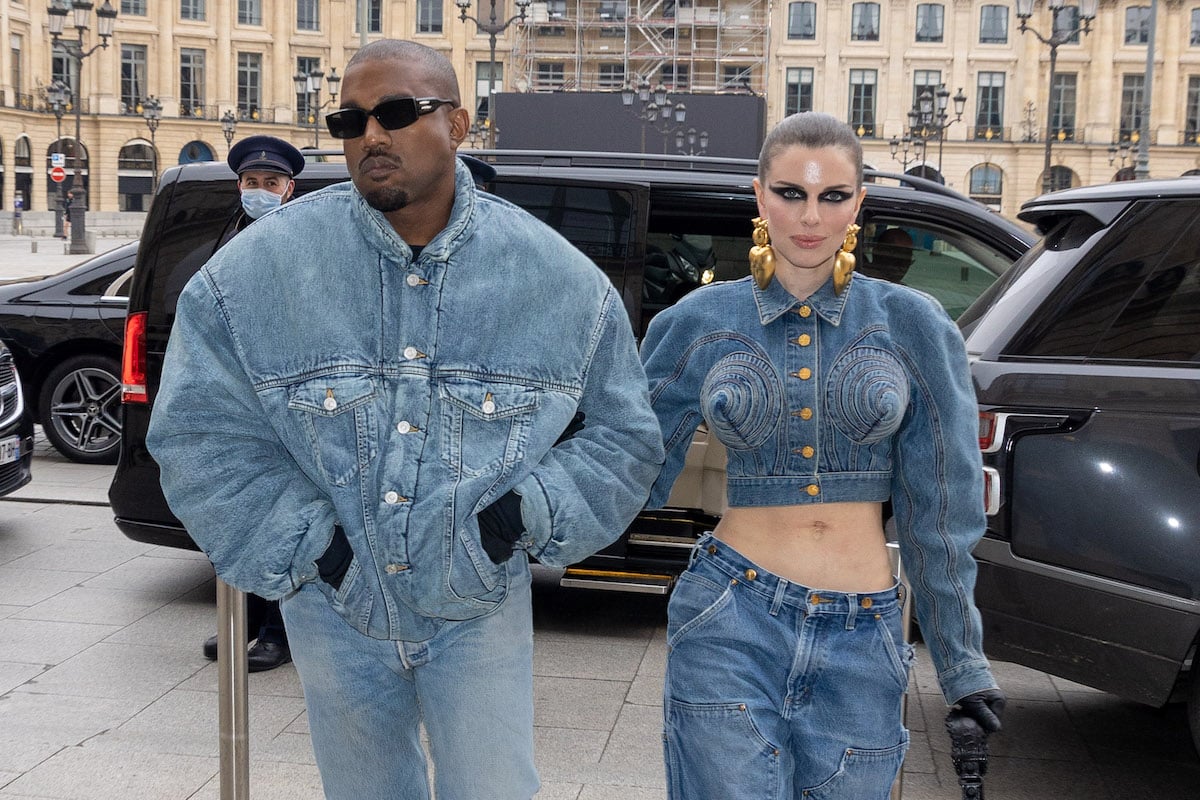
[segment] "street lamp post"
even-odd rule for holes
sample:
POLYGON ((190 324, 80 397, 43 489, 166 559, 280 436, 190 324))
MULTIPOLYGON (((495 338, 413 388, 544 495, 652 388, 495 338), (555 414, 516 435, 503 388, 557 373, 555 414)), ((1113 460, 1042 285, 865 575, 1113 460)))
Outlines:
POLYGON ((675 146, 680 155, 694 156, 706 154, 710 138, 708 130, 697 131, 694 127, 690 127, 685 134, 683 130, 677 130, 675 134, 675 146))
MULTIPOLYGON (((54 80, 48 88, 47 95, 51 108, 56 118, 56 131, 55 152, 61 154, 62 150, 61 123, 70 93, 69 87, 60 80, 54 80)), ((62 181, 57 181, 56 186, 55 219, 55 238, 65 238, 63 220, 63 194, 62 181)))
POLYGON ((489 38, 489 66, 486 125, 490 148, 495 146, 494 90, 495 86, 497 37, 515 22, 523 22, 526 18, 526 11, 533 0, 513 0, 519 12, 502 22, 498 21, 496 0, 490 0, 490 14, 488 22, 483 22, 478 17, 467 14, 472 4, 472 0, 454 0, 460 11, 460 20, 464 23, 469 20, 475 23, 478 31, 486 33, 489 38))
MULTIPOLYGON (((674 131, 680 131, 687 118, 687 109, 683 102, 673 100, 665 86, 660 82, 652 91, 648 78, 634 76, 620 94, 623 106, 642 122, 642 152, 645 153, 645 130, 648 125, 664 137, 664 153, 666 148, 666 137, 674 131), (634 106, 634 100, 638 100, 638 107, 634 106)), ((682 147, 677 138, 677 149, 682 147)))
POLYGON ((893 158, 902 163, 902 172, 907 173, 909 163, 924 160, 925 142, 923 138, 915 138, 907 134, 902 137, 893 136, 889 142, 890 152, 893 158), (913 159, 909 158, 910 148, 913 154, 913 159), (899 151, 902 157, 896 158, 899 151))
POLYGON ((955 117, 952 121, 948 117, 948 106, 951 98, 948 90, 942 83, 935 94, 926 89, 921 92, 914 107, 908 114, 912 129, 911 135, 913 139, 927 140, 936 134, 938 142, 938 176, 942 176, 942 160, 945 131, 953 124, 961 120, 967 98, 960 86, 953 98, 955 117))
POLYGON ((150 132, 152 149, 153 165, 151 196, 157 191, 158 158, 155 140, 155 135, 161 119, 161 103, 155 96, 150 96, 140 103, 143 117, 150 132))
MULTIPOLYGON (((1078 10, 1080 22, 1070 29, 1063 31, 1058 23, 1059 15, 1066 7, 1066 0, 1046 0, 1052 15, 1050 37, 1045 36, 1033 28, 1028 27, 1027 21, 1033 14, 1035 0, 1016 0, 1016 13, 1020 21, 1020 32, 1032 32, 1038 40, 1050 48, 1049 65, 1049 88, 1047 108, 1047 124, 1045 140, 1042 192, 1050 191, 1051 150, 1053 139, 1052 132, 1056 105, 1054 101, 1057 49, 1078 33, 1089 34, 1091 21, 1097 16, 1098 0, 1079 0, 1078 10)), ((1061 93, 1059 99, 1061 105, 1061 93)))
POLYGON ((227 152, 230 147, 236 131, 237 123, 237 119, 232 110, 227 110, 222 117, 220 121, 223 135, 227 144, 227 152))
POLYGON ((58 46, 74 60, 76 67, 77 85, 75 89, 75 161, 72 188, 74 199, 71 208, 71 239, 69 249, 70 254, 85 254, 90 252, 87 245, 85 222, 86 193, 82 184, 81 153, 81 112, 82 100, 80 88, 83 61, 99 48, 107 49, 118 12, 108 0, 97 10, 97 31, 100 41, 88 49, 84 47, 84 34, 88 29, 91 15, 94 5, 90 0, 72 0, 70 10, 63 4, 66 0, 53 0, 48 9, 48 23, 53 45, 58 46), (67 15, 73 12, 73 24, 78 35, 76 41, 61 39, 67 15))
POLYGON ((319 148, 320 113, 323 108, 336 102, 341 78, 337 73, 335 67, 331 67, 328 76, 318 68, 312 69, 307 75, 299 71, 293 77, 296 93, 305 97, 305 102, 307 107, 308 119, 313 126, 314 138, 314 148, 319 148), (328 87, 330 99, 322 103, 320 99, 323 80, 328 82, 328 87))

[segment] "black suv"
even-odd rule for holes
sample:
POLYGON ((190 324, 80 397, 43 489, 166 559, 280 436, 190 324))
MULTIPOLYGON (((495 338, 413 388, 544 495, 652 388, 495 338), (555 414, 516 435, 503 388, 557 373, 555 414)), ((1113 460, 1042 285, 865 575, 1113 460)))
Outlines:
POLYGON ((1019 217, 1036 225, 1045 238, 958 319, 967 340, 981 413, 980 440, 984 455, 989 523, 987 535, 974 552, 980 567, 976 595, 985 623, 985 646, 991 655, 1154 706, 1187 697, 1194 742, 1200 749, 1200 684, 1195 659, 1200 631, 1200 234, 1200 178, 1108 184, 1053 193, 1025 203, 1019 217))
MULTIPOLYGON (((590 256, 621 292, 635 333, 640 336, 654 314, 703 283, 748 275, 751 221, 757 214, 751 183, 757 162, 742 160, 522 151, 477 153, 492 163, 498 173, 486 188, 537 215, 590 256)), ((239 204, 234 175, 223 163, 176 166, 165 173, 145 226, 131 290, 124 356, 124 434, 110 498, 119 528, 134 540, 184 547, 194 546, 162 498, 157 466, 145 448, 145 435, 180 289, 212 254, 229 229, 239 204)), ((903 281, 935 295, 953 313, 958 314, 1032 244, 1030 232, 939 185, 913 178, 896 179, 873 173, 860 221, 859 264, 883 266, 884 252, 874 244, 883 232, 901 228, 913 244, 903 281)), ((701 429, 670 500, 672 509, 644 513, 617 542, 586 562, 565 570, 563 584, 665 594, 686 564, 688 551, 699 534, 712 527, 724 509, 724 450, 701 429)), ((349 177, 338 152, 307 165, 296 183, 299 194, 349 177)))

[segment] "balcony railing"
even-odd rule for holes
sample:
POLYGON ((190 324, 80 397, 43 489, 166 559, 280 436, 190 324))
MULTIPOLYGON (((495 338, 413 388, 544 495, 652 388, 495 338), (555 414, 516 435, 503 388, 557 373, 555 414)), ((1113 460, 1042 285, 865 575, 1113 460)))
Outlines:
POLYGON ((274 123, 274 110, 255 107, 251 107, 245 108, 239 107, 236 113, 239 121, 274 123))
POLYGON ((1011 128, 1004 126, 984 126, 980 127, 968 127, 966 135, 968 139, 986 141, 1010 141, 1012 136, 1011 128))
POLYGON ((220 118, 219 109, 216 105, 209 105, 201 103, 180 102, 179 117, 210 120, 216 120, 220 118))

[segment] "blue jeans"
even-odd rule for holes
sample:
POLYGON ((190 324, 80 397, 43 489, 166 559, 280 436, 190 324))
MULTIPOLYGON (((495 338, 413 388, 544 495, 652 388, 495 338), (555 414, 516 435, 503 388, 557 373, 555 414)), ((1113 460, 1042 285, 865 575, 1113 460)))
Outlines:
POLYGON ((900 586, 877 593, 851 594, 810 589, 785 580, 763 570, 711 535, 700 538, 687 571, 682 575, 669 603, 668 636, 669 651, 664 694, 665 731, 664 740, 669 796, 677 800, 886 800, 909 743, 900 713, 914 651, 902 638, 900 586))
POLYGON ((418 643, 372 639, 356 631, 331 607, 318 587, 308 583, 281 602, 292 653, 303 685, 313 745, 326 797, 335 800, 386 798, 390 800, 426 800, 431 796, 420 732, 422 725, 427 733, 437 798, 529 800, 540 786, 533 759, 532 626, 529 568, 510 565, 509 597, 491 614, 465 621, 443 621, 431 639, 418 643))

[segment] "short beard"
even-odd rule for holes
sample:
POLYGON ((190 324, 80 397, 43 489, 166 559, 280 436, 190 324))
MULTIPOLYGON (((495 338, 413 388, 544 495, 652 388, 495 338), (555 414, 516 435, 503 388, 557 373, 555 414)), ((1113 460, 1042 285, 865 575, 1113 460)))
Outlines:
POLYGON ((406 207, 410 202, 405 190, 396 188, 383 188, 362 193, 365 199, 371 207, 381 212, 386 213, 400 210, 406 207))

